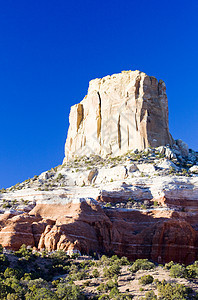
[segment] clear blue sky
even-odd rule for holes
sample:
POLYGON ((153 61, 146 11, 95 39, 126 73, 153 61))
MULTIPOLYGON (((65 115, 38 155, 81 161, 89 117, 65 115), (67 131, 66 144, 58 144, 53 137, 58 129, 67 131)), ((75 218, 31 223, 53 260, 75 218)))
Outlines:
POLYGON ((139 70, 166 81, 169 104, 170 130, 174 138, 180 138, 189 144, 190 148, 198 150, 198 94, 197 90, 198 84, 198 4, 198 0, 151 1, 146 0, 95 1, 79 0, 75 1, 57 0, 2 0, 0 7, 0 99, 1 103, 0 128, 0 188, 9 186, 33 176, 61 163, 64 156, 64 146, 68 125, 68 118, 70 106, 80 101, 87 92, 89 80, 125 70, 139 70))

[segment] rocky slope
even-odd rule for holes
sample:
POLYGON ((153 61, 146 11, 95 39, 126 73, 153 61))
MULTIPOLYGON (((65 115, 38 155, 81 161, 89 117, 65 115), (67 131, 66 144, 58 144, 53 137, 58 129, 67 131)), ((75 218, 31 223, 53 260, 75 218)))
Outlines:
MULTIPOLYGON (((113 253, 133 259, 140 258, 148 258, 160 263, 172 260, 180 262, 189 263, 198 258, 198 153, 188 148, 186 144, 180 140, 174 141, 171 137, 168 130, 168 110, 164 84, 137 71, 116 75, 92 82, 88 93, 87 100, 83 100, 83 110, 77 106, 71 110, 77 109, 79 115, 83 113, 83 120, 74 122, 74 127, 70 126, 66 146, 71 134, 74 138, 75 147, 66 152, 66 163, 5 190, 1 190, 0 197, 0 244, 7 248, 17 249, 23 244, 30 245, 40 249, 54 250, 63 249, 69 253, 74 252, 88 253, 92 252, 105 253, 113 253), (91 106, 92 97, 95 90, 104 91, 105 82, 115 81, 116 85, 112 84, 112 88, 122 95, 123 91, 122 86, 139 97, 135 100, 138 107, 146 105, 150 112, 152 127, 145 122, 147 130, 140 131, 141 121, 139 125, 137 143, 131 140, 129 144, 144 150, 129 150, 122 155, 116 156, 116 151, 110 155, 99 155, 101 147, 95 150, 95 154, 84 155, 80 153, 72 161, 67 159, 75 154, 72 149, 77 149, 78 139, 87 133, 86 141, 91 141, 88 137, 89 133, 85 129, 86 121, 90 128, 93 120, 91 110, 98 106, 91 106), (160 146, 153 148, 144 146, 151 143, 154 132, 157 134, 160 146), (75 128, 78 123, 78 132, 72 133, 75 128), (139 93, 135 92, 134 87, 138 87, 139 93), (158 129, 159 115, 161 119, 158 129), (158 96, 154 95, 158 89, 158 96), (167 141, 169 145, 163 146, 167 141), (160 92, 162 87, 164 92, 160 92)), ((110 111, 116 104, 110 105, 110 98, 104 98, 101 92, 103 101, 110 111)), ((119 149, 121 153, 129 147, 119 149)), ((101 107, 101 115, 105 115, 101 107)), ((111 144, 111 138, 106 137, 111 144)), ((101 135, 103 126, 101 122, 101 135)))
MULTIPOLYGON (((189 168, 181 167, 181 163, 176 162, 177 158, 173 159, 175 163, 158 152, 170 148, 158 148, 130 154, 121 157, 101 159, 97 156, 85 157, 67 165, 63 165, 42 174, 25 183, 20 184, 7 190, 1 194, 2 212, 0 219, 0 243, 9 248, 17 249, 24 243, 41 249, 45 248, 49 250, 62 249, 69 251, 79 251, 83 253, 95 252, 102 253, 114 253, 127 256, 131 259, 146 257, 158 262, 166 262, 171 260, 188 263, 197 259, 198 239, 197 224, 198 210, 198 178, 195 172, 196 166, 189 168)), ((198 159, 197 153, 191 153, 196 163, 198 159)), ((188 165, 189 160, 185 160, 188 165)))

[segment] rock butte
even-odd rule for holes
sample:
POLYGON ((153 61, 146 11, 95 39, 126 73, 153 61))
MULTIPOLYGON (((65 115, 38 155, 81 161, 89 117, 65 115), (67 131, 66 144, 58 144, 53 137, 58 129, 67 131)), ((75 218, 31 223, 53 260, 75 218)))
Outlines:
POLYGON ((88 254, 92 252, 123 255, 130 259, 143 258, 148 258, 160 263, 167 262, 173 260, 181 263, 190 263, 198 259, 198 153, 192 150, 188 151, 188 146, 180 140, 174 141, 169 133, 168 124, 168 107, 164 83, 139 71, 130 71, 91 81, 87 97, 80 103, 71 108, 69 129, 66 144, 64 164, 33 178, 8 189, 0 193, 0 244, 9 249, 18 249, 22 244, 31 245, 41 250, 45 248, 50 251, 60 249, 70 252, 77 251, 88 254), (138 151, 128 151, 137 147, 138 151))
POLYGON ((136 149, 141 150, 147 147, 155 147, 168 144, 172 146, 173 140, 169 132, 168 115, 168 106, 165 83, 161 80, 158 81, 155 77, 148 76, 144 73, 139 71, 124 71, 121 73, 90 81, 89 86, 88 93, 80 103, 72 106, 69 118, 70 125, 65 146, 65 162, 77 156, 96 154, 103 156, 108 154, 115 155, 120 155, 124 154, 129 150, 136 149))

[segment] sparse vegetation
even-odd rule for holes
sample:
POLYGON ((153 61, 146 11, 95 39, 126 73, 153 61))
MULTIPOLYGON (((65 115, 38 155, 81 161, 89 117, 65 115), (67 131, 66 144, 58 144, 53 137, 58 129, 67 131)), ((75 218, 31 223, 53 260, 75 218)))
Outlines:
MULTIPOLYGON (((119 258, 116 254, 110 257, 103 255, 98 261, 89 257, 84 260, 79 257, 69 257, 63 250, 59 250, 52 253, 45 251, 39 252, 23 245, 20 249, 12 253, 2 254, 3 249, 1 245, 0 250, 0 299, 16 300, 53 299, 57 300, 60 299, 115 299, 119 300, 138 299, 153 300, 172 299, 196 299, 197 295, 195 290, 186 285, 178 283, 168 279, 172 269, 175 265, 179 271, 181 266, 172 262, 160 267, 156 266, 151 262, 146 259, 139 259, 134 262, 129 262, 126 257, 119 258), (160 270, 167 271, 166 280, 159 281, 160 270), (123 281, 126 286, 125 290, 121 292, 123 285, 123 281), (133 271, 133 277, 131 275, 131 267, 133 271), (137 280, 139 283, 134 284, 137 280), (158 272, 155 271, 157 267, 158 272), (126 273, 128 277, 126 280, 126 273)), ((197 262, 193 263, 195 264, 183 267, 190 278, 196 278, 197 274, 197 262)))

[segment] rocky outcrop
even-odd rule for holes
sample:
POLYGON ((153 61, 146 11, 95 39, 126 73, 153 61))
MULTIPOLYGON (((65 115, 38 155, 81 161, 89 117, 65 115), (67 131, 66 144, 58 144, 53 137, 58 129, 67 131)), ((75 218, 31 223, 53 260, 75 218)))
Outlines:
POLYGON ((78 104, 72 106, 69 118, 70 125, 65 146, 65 162, 77 156, 96 154, 103 156, 110 154, 117 156, 123 154, 132 149, 137 149, 141 150, 147 147, 155 147, 168 144, 172 146, 173 140, 169 132, 168 115, 168 106, 165 83, 161 80, 148 76, 144 73, 139 71, 124 71, 124 72, 105 77, 101 79, 95 79, 90 82, 87 96, 78 104))

